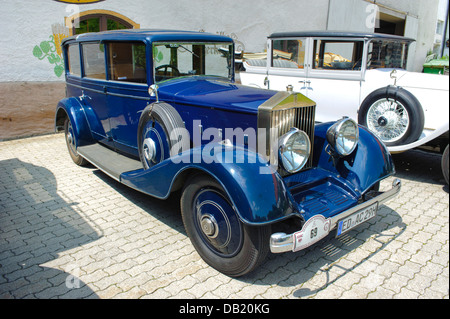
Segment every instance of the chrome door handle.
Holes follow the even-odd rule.
[[[92,98],[90,96],[86,95],[84,91],[82,91],[82,95],[80,97],[81,100],[85,100],[87,99],[92,100]]]

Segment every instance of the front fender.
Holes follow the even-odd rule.
[[[356,193],[364,193],[381,180],[395,173],[395,166],[392,157],[387,148],[380,140],[365,127],[359,125],[359,135],[360,137],[358,145],[354,153],[346,157],[334,159],[325,151],[328,144],[326,137],[327,130],[335,123],[324,123],[316,126],[315,137],[314,156],[314,166],[331,172],[338,175],[352,185]]]
[[[55,122],[55,128],[57,131],[59,127],[63,126],[66,115],[70,119],[75,135],[76,147],[92,144],[94,140],[91,133],[91,130],[87,121],[84,110],[80,102],[77,98],[72,97],[63,99],[59,102],[56,109]]]
[[[190,170],[203,172],[215,178],[223,187],[237,211],[240,219],[245,223],[251,225],[260,225],[267,224],[282,220],[295,214],[293,200],[280,175],[269,166],[266,161],[254,152],[238,147],[226,147],[219,144],[207,146],[214,151],[206,151],[205,147],[192,149],[177,156],[167,160],[150,169],[125,173],[121,175],[121,182],[133,188],[155,197],[164,199],[168,197],[177,177]]]
[[[263,225],[277,222],[293,216],[303,217],[298,211],[298,206],[282,177],[270,167],[266,160],[256,153],[239,147],[228,147],[218,144],[208,144],[208,146],[195,148],[169,159],[147,170],[140,170],[124,173],[120,176],[120,181],[130,187],[157,198],[166,199],[169,195],[178,177],[186,173],[201,171],[215,178],[224,188],[243,222],[250,225]],[[296,174],[286,179],[295,179],[297,184],[301,183],[312,184],[315,180],[308,180],[308,175],[312,178],[322,178],[327,175],[327,171],[340,180],[343,188],[351,191],[355,200],[377,183],[395,172],[391,156],[384,145],[371,133],[364,128],[360,126],[360,142],[358,147],[352,155],[344,158],[333,160],[325,150],[328,143],[326,139],[326,133],[331,124],[317,125],[314,150],[314,165],[317,169]]]

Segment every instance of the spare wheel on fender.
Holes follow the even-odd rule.
[[[155,165],[190,148],[190,139],[186,137],[186,131],[184,123],[178,112],[169,104],[162,102],[156,102],[146,107],[141,115],[138,127],[138,150],[141,161],[145,169],[150,168]]]
[[[362,103],[358,114],[358,120],[360,124],[365,126],[376,135],[388,146],[398,146],[413,143],[419,139],[424,128],[425,117],[423,109],[420,103],[414,95],[401,87],[389,86],[377,90],[371,93]]]

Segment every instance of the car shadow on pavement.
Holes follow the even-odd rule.
[[[156,219],[182,234],[187,236],[184,227],[181,216],[180,203],[180,198],[181,196],[180,191],[173,192],[168,198],[164,200],[156,198],[133,189],[115,180],[96,168],[94,168],[93,173],[106,184],[111,187],[122,196],[147,213]]]
[[[382,251],[406,230],[406,226],[399,214],[386,206],[381,206],[376,217],[364,224],[337,238],[335,236],[337,231],[332,231],[325,239],[303,251],[295,253],[271,254],[266,262],[262,264],[260,268],[242,279],[244,281],[250,283],[269,286],[276,285],[283,287],[301,287],[293,292],[293,296],[299,298],[306,298],[320,292],[359,268],[366,268],[366,262],[377,258],[377,254]],[[348,258],[348,262],[342,260]],[[368,251],[366,245],[370,246]]]
[[[442,185],[444,191],[448,192],[448,186],[445,181],[443,176],[441,164],[442,159],[442,155],[417,149],[410,150],[403,153],[393,154],[393,158],[396,169],[396,177],[397,177],[403,180],[408,180],[416,182],[421,182],[429,184]]]
[[[306,297],[314,294],[326,288],[337,280],[358,267],[364,267],[364,262],[371,259],[399,236],[406,228],[399,214],[385,206],[381,206],[377,216],[365,224],[361,225],[343,236],[335,239],[335,231],[331,232],[327,238],[313,246],[301,252],[280,254],[270,254],[265,262],[253,272],[248,275],[235,279],[257,285],[274,285],[294,287],[306,283],[319,273],[326,275],[327,279],[323,285],[315,289],[301,288],[294,292],[294,297]],[[180,197],[180,192],[175,192],[166,200],[160,200],[134,190],[116,181],[99,170],[94,168],[93,173],[116,191],[148,214],[164,223],[169,227],[187,236],[182,222],[179,203]],[[345,268],[337,263],[340,259],[364,245],[368,240],[375,240],[377,248],[367,256],[354,264],[350,268]],[[340,273],[337,277],[330,273]]]
[[[55,176],[48,169],[24,162],[15,158],[1,161],[0,162],[0,299],[6,299],[37,298],[41,299],[54,298],[97,298],[96,294],[85,284],[77,278],[78,270],[75,266],[58,266],[59,253],[98,240],[103,235],[95,229],[95,225],[77,210],[76,203],[68,201],[61,197],[62,193],[58,191]]]

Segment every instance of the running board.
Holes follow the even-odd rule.
[[[143,169],[143,164],[139,161],[120,154],[106,147],[99,144],[91,144],[93,145],[82,146],[77,148],[77,153],[99,169],[111,177],[120,182],[122,181],[120,177],[122,173]]]

